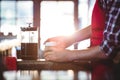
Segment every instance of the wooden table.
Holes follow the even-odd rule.
[[[91,70],[91,63],[89,61],[85,61],[73,62],[55,62],[45,61],[44,59],[32,60],[22,60],[18,59],[17,62],[17,66],[18,70],[71,70],[69,69],[74,70]]]
[[[91,66],[90,62],[85,61],[73,62],[52,62],[46,61],[39,59],[37,60],[18,60],[17,63],[17,69],[22,72],[27,71],[36,71],[36,70],[40,72],[38,72],[39,74],[38,75],[42,74],[41,73],[41,71],[50,71],[51,73],[55,71],[59,71],[57,72],[61,71],[65,71],[72,70],[74,74],[74,76],[72,80],[81,80],[79,78],[79,74],[77,74],[81,71],[87,72],[85,73],[89,75],[91,74]],[[33,80],[41,80],[40,77],[36,79]],[[90,76],[86,76],[89,78],[86,80],[92,80],[88,77]],[[47,74],[46,75],[47,77]]]

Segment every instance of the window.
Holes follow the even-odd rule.
[[[79,17],[78,15],[79,21],[79,28],[82,29],[80,28],[85,28],[87,26],[91,24],[91,17],[94,4],[96,0],[79,0],[79,6],[78,7],[79,11],[78,9],[79,13],[78,11]],[[90,45],[90,39],[86,39],[88,40],[81,41],[78,46],[79,49],[83,49],[89,47]],[[82,45],[82,46],[81,47],[81,45]]]
[[[20,31],[20,27],[24,27],[26,26],[27,28],[28,24],[26,23],[33,23],[33,2],[31,1],[0,1],[1,3],[0,9],[1,13],[0,18],[1,19],[0,22],[1,23],[0,26],[0,32],[4,32],[5,36],[6,35],[10,32],[11,32],[15,35],[18,35]]]
[[[15,10],[15,1],[1,1],[1,23],[0,27],[1,25],[0,29],[2,33],[3,31],[5,35],[7,35],[9,31],[10,33],[13,29],[13,26],[15,29],[15,23],[16,25],[15,20],[15,13],[16,15]],[[8,3],[9,3],[9,4],[8,5]]]
[[[72,1],[42,1],[41,4],[41,30],[40,28],[41,32],[40,30],[41,34],[40,32],[41,36],[41,47],[43,50],[44,46],[43,43],[47,38],[61,35],[69,35],[73,33],[75,28],[74,25],[74,2]]]

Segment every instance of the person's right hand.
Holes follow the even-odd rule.
[[[66,48],[72,44],[71,42],[71,38],[68,36],[58,36],[56,37],[49,38],[43,43],[45,44],[47,42],[55,42],[57,44],[55,46],[59,48],[65,49]]]

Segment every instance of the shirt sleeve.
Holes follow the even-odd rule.
[[[113,2],[108,4],[107,3],[106,12],[106,19],[105,26],[106,24],[103,35],[103,40],[101,44],[100,43],[100,48],[105,54],[106,55],[112,57],[110,58],[114,58],[116,55],[120,50],[120,4],[119,6],[120,2],[119,0],[113,0]]]

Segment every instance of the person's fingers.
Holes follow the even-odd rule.
[[[50,42],[50,39],[46,39],[48,40],[44,41],[43,45],[44,44],[47,42]]]
[[[45,42],[48,42],[52,40],[52,38],[48,38]]]
[[[45,58],[44,56],[45,60],[50,61],[50,56],[45,56]]]
[[[50,61],[58,61],[56,56],[52,54],[48,54],[50,55],[45,56],[45,60]]]
[[[51,53],[48,51],[44,51],[43,56],[45,58]]]
[[[45,50],[43,53],[43,55],[44,57],[54,54],[54,51],[52,50]]]
[[[43,55],[45,59],[45,60],[50,61],[54,60],[53,53],[51,52],[45,52],[47,53],[43,53],[45,54]]]
[[[55,50],[55,47],[46,46],[44,49],[44,51],[51,51]]]
[[[57,38],[55,37],[51,37],[53,38],[49,38],[45,41],[44,41],[43,45],[44,44],[47,42],[52,42],[50,41],[55,42],[57,41]]]

